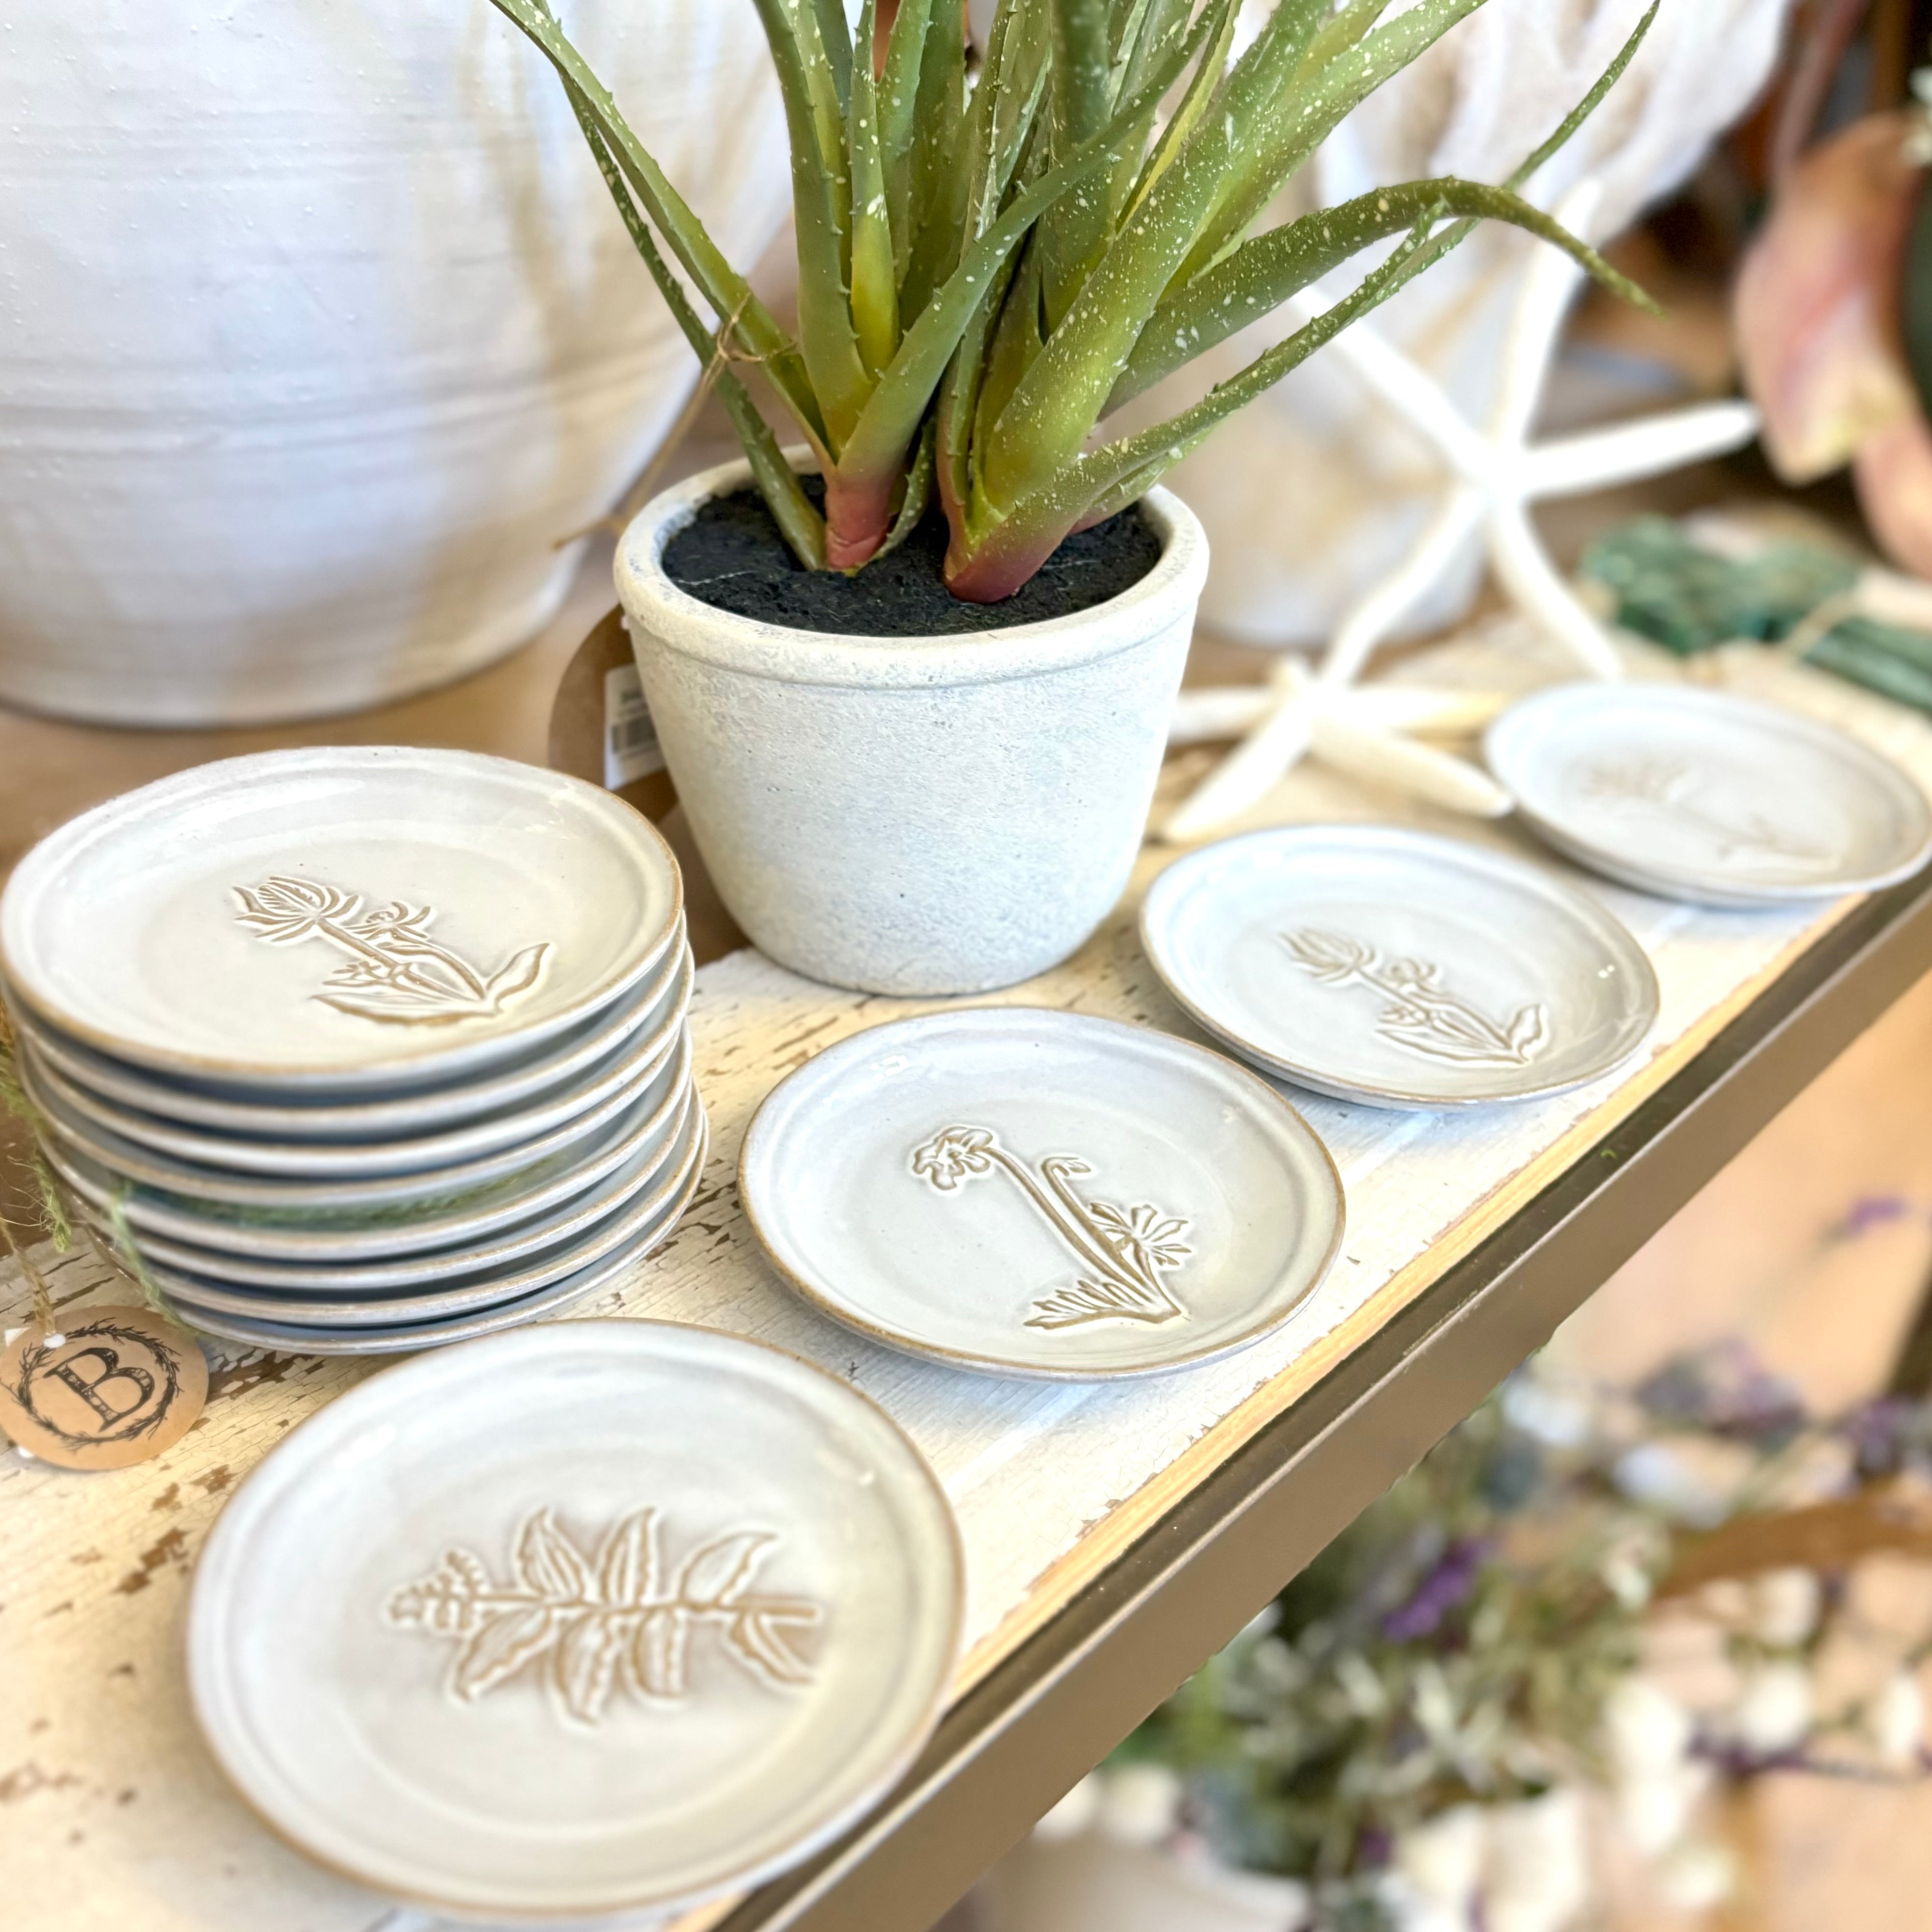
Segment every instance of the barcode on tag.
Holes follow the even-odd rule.
[[[604,785],[614,790],[664,770],[665,764],[636,668],[629,663],[608,670],[604,676]]]

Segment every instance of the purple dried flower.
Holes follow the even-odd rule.
[[[1841,1220],[1830,1230],[1826,1238],[1836,1243],[1856,1239],[1873,1228],[1902,1220],[1913,1212],[1912,1204],[1904,1196],[1893,1195],[1862,1197],[1855,1202]]]
[[[1393,1642],[1412,1642],[1435,1635],[1447,1616],[1469,1598],[1492,1545],[1492,1539],[1460,1539],[1451,1543],[1408,1598],[1384,1618],[1382,1628],[1384,1638]]]

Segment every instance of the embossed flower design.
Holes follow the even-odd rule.
[[[1097,1229],[1115,1244],[1124,1258],[1146,1273],[1178,1268],[1192,1252],[1177,1239],[1190,1226],[1186,1219],[1166,1215],[1151,1204],[1139,1204],[1126,1210],[1100,1201],[1088,1203],[1088,1215]]]
[[[1317,928],[1305,928],[1281,935],[1295,959],[1318,980],[1326,983],[1340,983],[1365,970],[1376,959],[1373,949],[1343,935]]]
[[[236,886],[233,890],[243,909],[236,914],[237,922],[253,928],[268,944],[294,944],[324,930],[324,922],[345,922],[353,918],[362,904],[361,898],[324,884],[286,875],[275,875],[253,889]]]
[[[915,1150],[911,1157],[911,1172],[944,1191],[952,1191],[965,1178],[989,1173],[994,1164],[992,1152],[994,1137],[990,1131],[980,1128],[953,1126],[946,1128]]]
[[[499,1586],[480,1557],[461,1547],[448,1550],[434,1572],[393,1593],[382,1610],[389,1624],[461,1640],[448,1684],[456,1698],[472,1702],[531,1664],[548,1661],[548,1679],[567,1714],[585,1724],[597,1722],[620,1686],[649,1700],[678,1700],[689,1694],[688,1656],[692,1630],[702,1623],[717,1627],[726,1653],[763,1681],[788,1686],[808,1682],[809,1670],[793,1645],[793,1633],[820,1621],[819,1606],[802,1598],[753,1594],[754,1574],[778,1540],[770,1532],[736,1531],[702,1545],[668,1577],[662,1560],[658,1510],[646,1507],[622,1519],[587,1558],[547,1508],[526,1519],[513,1544],[511,1581]]]

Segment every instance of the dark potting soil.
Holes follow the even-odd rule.
[[[760,494],[751,488],[710,501],[665,545],[662,565],[674,583],[703,602],[738,615],[799,629],[877,637],[934,636],[1029,624],[1089,609],[1122,592],[1148,573],[1160,556],[1160,540],[1133,508],[1065,540],[1040,570],[1013,595],[995,604],[976,604],[954,598],[942,576],[949,526],[935,507],[900,548],[851,574],[806,568],[790,551]],[[816,477],[805,478],[806,494],[822,504],[823,483]]]

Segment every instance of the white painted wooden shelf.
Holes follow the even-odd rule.
[[[1278,1332],[1242,1354],[1168,1377],[1112,1386],[1007,1382],[945,1370],[872,1346],[813,1313],[766,1270],[741,1220],[732,1180],[745,1124],[774,1083],[816,1052],[860,1029],[931,1005],[828,991],[742,951],[700,970],[692,1013],[696,1070],[715,1130],[706,1181],[674,1238],[622,1284],[572,1312],[698,1322],[782,1344],[844,1374],[899,1418],[938,1471],[960,1519],[968,1557],[969,1642],[954,1709],[926,1760],[874,1820],[796,1878],[688,1918],[687,1924],[919,1932],[974,1874],[1588,1292],[1835,1052],[1932,963],[1932,886],[1806,909],[1736,914],[1679,906],[1582,878],[1504,824],[1437,818],[1304,767],[1242,823],[1398,818],[1530,854],[1600,896],[1652,954],[1663,987],[1663,1016],[1646,1054],[1616,1076],[1557,1100],[1453,1115],[1389,1113],[1293,1094],[1334,1153],[1348,1189],[1348,1238],[1330,1280]],[[274,1840],[227,1790],[192,1725],[180,1665],[190,1565],[226,1495],[280,1437],[372,1366],[211,1348],[215,1368],[206,1415],[172,1450],[135,1469],[83,1477],[0,1454],[0,1923],[13,1932],[368,1932],[402,1918]],[[1076,1008],[1198,1036],[1156,982],[1134,938],[1133,907],[1166,854],[1150,846],[1126,904],[1066,967],[986,1002]],[[1892,754],[1932,790],[1932,729],[1916,713],[1743,648],[1701,664],[1699,673],[1831,718]],[[57,1303],[128,1296],[90,1257],[41,1251]],[[1494,680],[1494,647],[1435,656],[1427,674]],[[26,1288],[11,1266],[0,1270],[0,1318],[25,1321]],[[1174,760],[1163,794],[1181,796],[1198,770]],[[1501,668],[1523,682],[1539,674],[1519,656]]]

